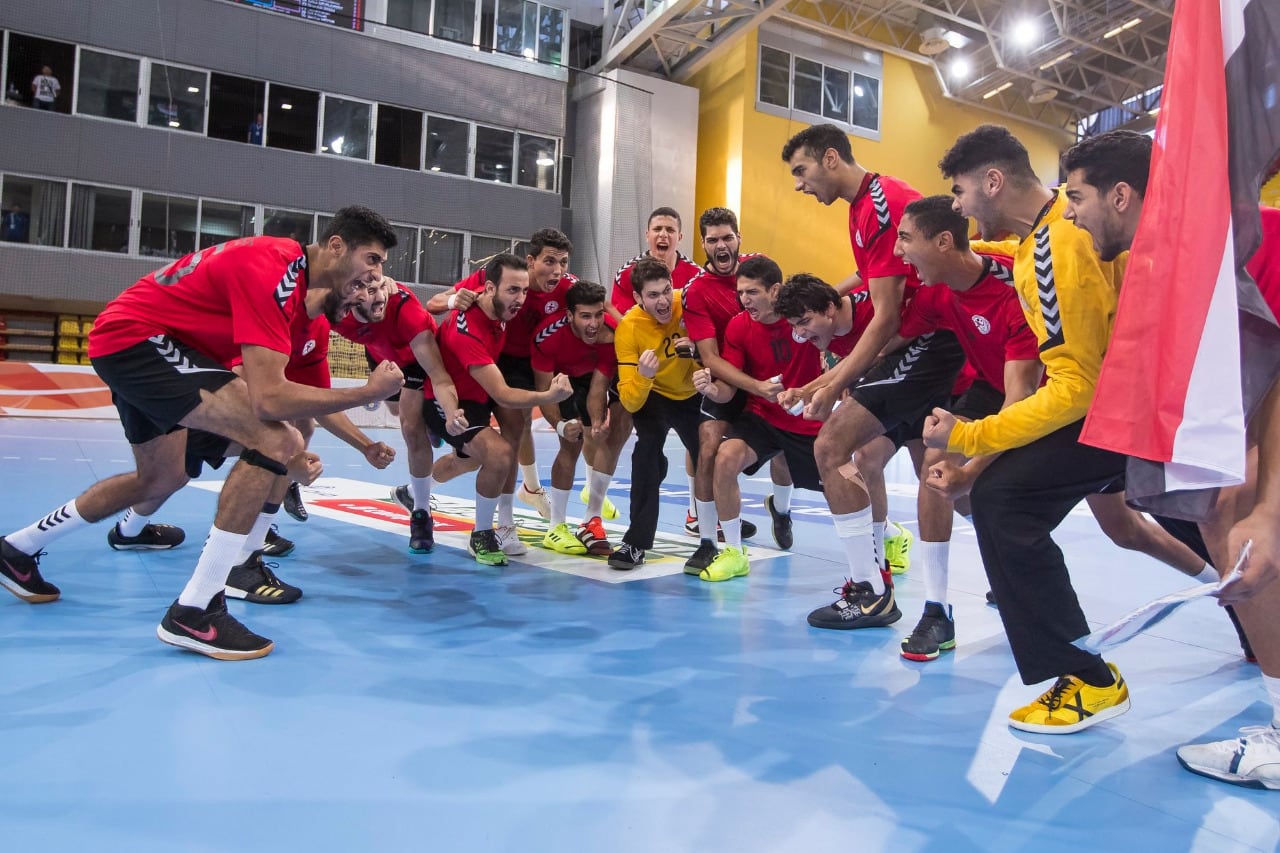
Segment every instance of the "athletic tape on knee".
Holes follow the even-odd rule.
[[[248,464],[265,469],[277,475],[287,475],[288,471],[286,466],[268,457],[253,449],[246,448],[240,455],[240,459]]]

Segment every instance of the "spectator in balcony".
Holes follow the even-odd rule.
[[[262,112],[258,112],[254,121],[248,128],[248,143],[259,146],[263,145],[264,123],[264,117]]]
[[[5,211],[0,219],[0,240],[8,242],[16,242],[25,243],[29,242],[29,232],[30,218],[29,213],[23,210],[20,205],[14,204],[9,210]]]
[[[40,110],[54,111],[56,102],[60,92],[60,84],[58,80],[53,74],[52,68],[45,64],[41,69],[41,73],[33,78],[31,85],[33,97],[33,106]]]

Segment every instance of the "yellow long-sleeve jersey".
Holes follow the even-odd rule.
[[[971,457],[1021,447],[1084,417],[1091,403],[1114,320],[1119,284],[1116,266],[1099,260],[1090,235],[1062,217],[1067,200],[1061,191],[1027,237],[1015,244],[1013,276],[1023,312],[1039,343],[1040,359],[1045,367],[1047,380],[1034,394],[978,421],[958,423],[950,435],[948,449]]]
[[[623,317],[616,330],[614,343],[618,364],[618,385],[621,402],[628,411],[635,412],[644,406],[651,391],[674,400],[684,400],[696,393],[691,376],[697,366],[694,359],[677,357],[673,343],[676,339],[688,336],[683,320],[683,310],[680,292],[675,293],[671,321],[661,325],[639,305],[633,306]],[[654,350],[659,362],[658,370],[652,379],[642,376],[637,369],[640,354],[649,349]]]

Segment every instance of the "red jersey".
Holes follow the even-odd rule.
[[[617,370],[616,355],[611,333],[607,343],[598,340],[596,344],[587,344],[574,334],[570,318],[563,314],[557,318],[549,318],[535,334],[531,356],[531,365],[534,370],[551,374],[562,373],[572,378],[580,377],[598,370],[607,377],[615,377]]]
[[[507,355],[523,358],[530,358],[534,332],[550,316],[562,311],[567,303],[566,295],[568,290],[578,279],[573,275],[565,274],[551,291],[545,292],[536,291],[531,287],[527,292],[525,301],[516,317],[506,324],[506,339],[502,352]],[[484,291],[486,281],[485,272],[482,268],[455,285],[455,290],[468,289],[478,292]]]
[[[899,223],[907,204],[922,196],[906,183],[896,178],[868,173],[850,207],[849,224],[851,245],[856,265],[863,282],[869,282],[872,278],[898,276],[906,276],[902,313],[921,285],[915,270],[902,259],[895,257],[893,253]]]
[[[1253,278],[1274,316],[1280,319],[1280,209],[1260,206],[1262,230],[1262,243],[1246,265],[1246,269]]]
[[[184,257],[159,270],[152,272],[111,301],[98,317],[89,336],[89,355],[94,358],[116,353],[162,333],[228,366],[241,355],[242,346],[255,345],[286,354],[290,352],[290,322],[295,310],[306,310],[300,306],[307,289],[306,251],[298,242],[285,238],[250,237],[219,244]]]
[[[374,362],[392,361],[402,368],[417,364],[417,359],[410,345],[411,341],[424,331],[436,335],[438,328],[435,319],[428,313],[414,293],[404,286],[398,284],[396,292],[390,294],[384,318],[376,323],[363,323],[350,314],[339,323],[335,329],[341,336],[364,347]]]
[[[458,399],[487,403],[491,397],[473,377],[470,368],[494,363],[502,350],[505,333],[504,324],[489,318],[477,302],[464,312],[452,311],[439,329],[438,338],[444,366],[454,383]],[[434,399],[431,387],[428,382],[424,387],[424,397]]]
[[[290,359],[284,371],[286,379],[293,382],[319,388],[331,388],[331,376],[328,360],[330,337],[330,323],[323,313],[312,319],[300,305],[291,324],[291,348]]]
[[[725,330],[730,320],[743,310],[736,294],[737,274],[729,276],[719,275],[704,267],[696,278],[687,285],[684,295],[684,319],[690,337],[694,342],[714,338],[722,349]],[[739,255],[739,265],[748,258],[760,256],[756,253]]]
[[[621,314],[625,314],[636,302],[631,280],[632,269],[636,262],[649,255],[647,251],[632,259],[616,273],[610,296],[611,303]],[[677,290],[682,289],[702,271],[698,265],[678,252],[675,268],[671,272],[673,288]]]
[[[743,311],[732,318],[725,329],[721,355],[731,364],[757,380],[767,380],[779,375],[783,385],[788,388],[801,387],[819,376],[822,370],[821,356],[818,350],[807,342],[796,338],[789,322],[783,317],[768,325],[755,320]],[[816,435],[822,426],[820,422],[789,414],[778,404],[755,394],[748,394],[747,408],[783,431],[806,435]]]
[[[942,284],[920,288],[904,317],[899,334],[905,338],[912,338],[940,329],[953,331],[978,378],[1004,393],[1004,363],[1016,360],[1035,360],[1039,358],[1038,343],[1027,323],[1012,281],[1011,259],[984,255],[984,270],[979,282],[967,291],[958,292]]]
[[[833,338],[828,347],[828,352],[840,358],[844,358],[851,353],[869,324],[874,314],[873,304],[870,298],[869,288],[865,285],[853,289],[847,296],[853,306],[853,325],[850,331],[843,335]]]

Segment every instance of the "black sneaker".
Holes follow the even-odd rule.
[[[280,581],[273,571],[278,564],[264,562],[262,558],[263,550],[254,552],[246,562],[232,568],[226,582],[225,589],[226,595],[252,603],[263,604],[288,604],[297,601],[302,595],[302,591],[296,587]]]
[[[986,603],[990,606],[998,608],[997,602],[993,591],[988,590],[985,597]]]
[[[624,542],[609,556],[608,565],[612,568],[625,571],[635,569],[645,561],[645,550]]]
[[[886,626],[901,619],[901,613],[896,604],[892,584],[886,584],[885,593],[876,595],[868,582],[854,582],[850,580],[835,590],[842,597],[832,604],[815,610],[808,615],[808,623],[813,627],[844,630]]]
[[[685,574],[697,576],[715,559],[719,552],[715,544],[704,538],[698,547],[685,564],[683,570]]]
[[[185,532],[180,528],[166,524],[146,524],[137,536],[129,537],[121,535],[118,522],[108,531],[107,538],[109,546],[116,550],[165,550],[174,548],[185,541]]]
[[[415,510],[411,514],[410,527],[409,552],[417,554],[430,553],[434,548],[433,529],[433,518],[428,510]]]
[[[4,538],[0,536],[0,584],[17,597],[29,603],[45,603],[54,601],[60,597],[60,589],[44,580],[38,569],[39,558],[46,552],[41,551],[33,555],[27,555],[8,544]]]
[[[295,543],[279,534],[277,526],[272,524],[265,537],[265,545],[261,552],[267,556],[276,557],[286,557],[295,550]]]
[[[792,519],[790,512],[785,513],[777,512],[774,508],[774,497],[770,495],[765,498],[765,505],[770,515],[772,522],[772,532],[776,543],[782,550],[789,550],[792,546],[794,541]]]
[[[910,635],[901,641],[901,656],[906,659],[916,661],[930,661],[936,659],[942,651],[952,651],[955,647],[955,626],[950,607],[945,610],[941,604],[929,601],[925,603],[922,617]]]
[[[504,566],[508,564],[507,558],[498,541],[496,531],[491,528],[486,530],[473,531],[469,540],[468,551],[478,563],[491,566]]]
[[[218,593],[205,609],[184,606],[175,601],[169,608],[157,629],[157,635],[163,642],[222,660],[243,660],[264,657],[273,650],[273,642],[255,634],[228,613],[224,594]]]
[[[300,485],[296,481],[290,483],[282,504],[284,511],[299,522],[306,522],[309,516],[300,493]]]
[[[415,503],[410,488],[407,484],[405,484],[394,487],[391,493],[391,498],[400,505],[407,511],[411,513],[414,511]]]
[[[694,536],[699,536],[699,523],[696,515],[687,513],[684,527],[687,535]],[[744,519],[741,523],[741,535],[744,540],[753,538],[758,531],[757,526],[753,523]],[[717,524],[717,541],[721,543],[726,542],[722,528]]]

